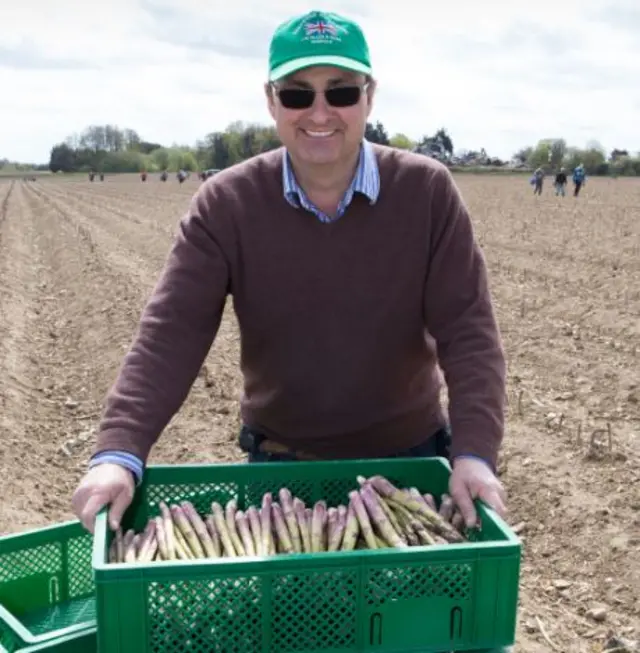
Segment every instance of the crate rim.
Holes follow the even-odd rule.
[[[79,638],[86,637],[93,635],[97,635],[97,624],[80,632],[64,634],[49,641],[45,641],[26,645],[28,646],[17,649],[16,653],[32,653],[44,651],[54,647],[58,650],[66,644],[70,644]],[[10,653],[4,646],[0,644],[0,653]],[[97,652],[97,647],[95,648],[87,649],[85,653]]]
[[[69,535],[73,535],[76,530],[78,536],[82,535],[86,532],[80,520],[78,519],[70,519],[51,524],[47,524],[39,527],[32,527],[26,530],[0,535],[0,556],[23,549],[25,540],[42,540],[49,543],[48,537],[55,533],[65,533],[67,530]]]
[[[64,637],[71,636],[76,634],[96,627],[97,620],[93,619],[66,627],[56,629],[40,635],[35,635],[29,630],[8,610],[0,603],[0,620],[4,621],[7,626],[13,630],[23,643],[29,646],[44,643]]]
[[[52,544],[52,536],[66,536],[70,539],[77,536],[85,535],[86,531],[78,518],[66,520],[0,536],[0,556],[19,552],[32,547]],[[39,635],[36,635],[23,624],[18,617],[0,602],[0,619],[26,646],[35,646],[65,637],[70,637],[96,627],[97,620],[95,618],[62,628],[58,628]]]
[[[435,562],[449,559],[454,550],[460,562],[486,557],[499,557],[514,554],[521,555],[521,540],[499,514],[480,499],[474,501],[479,516],[494,523],[505,539],[458,544],[417,546],[406,549],[361,550],[345,552],[325,552],[284,554],[236,558],[159,561],[141,564],[121,563],[111,563],[107,561],[108,511],[104,507],[96,516],[93,541],[92,564],[94,570],[103,580],[132,577],[149,573],[155,578],[161,578],[164,570],[168,575],[178,570],[200,571],[204,574],[212,569],[240,573],[247,573],[296,567],[302,558],[309,567],[339,566],[346,560],[364,562],[384,566],[419,556],[429,555]],[[324,461],[268,462],[251,463],[251,469],[289,470],[309,465],[329,467],[352,467],[359,464],[373,465],[388,463],[401,464],[405,462],[415,465],[421,461],[437,461],[451,471],[448,459],[440,457],[428,458],[356,459]],[[141,485],[151,482],[155,485],[176,485],[175,481],[164,483],[153,476],[178,470],[185,473],[196,470],[202,473],[222,469],[230,471],[248,463],[224,462],[220,463],[161,464],[149,465],[146,469],[145,478]]]

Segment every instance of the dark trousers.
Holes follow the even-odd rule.
[[[412,457],[443,457],[449,460],[450,454],[451,438],[450,429],[445,427],[428,437],[420,444],[409,449],[400,451],[384,458]],[[261,451],[258,446],[266,437],[245,425],[240,430],[239,442],[241,449],[247,454],[247,462],[272,462],[293,461],[297,460],[293,453],[273,453]]]

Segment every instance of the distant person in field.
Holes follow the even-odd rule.
[[[542,168],[538,167],[534,172],[532,179],[532,183],[534,187],[534,195],[541,195],[542,193],[544,178],[544,172]]]
[[[584,185],[586,178],[586,174],[585,169],[583,164],[581,163],[574,169],[572,178],[574,185],[574,197],[578,196],[583,185]]]
[[[560,196],[565,197],[565,188],[567,184],[567,177],[565,168],[561,167],[555,178],[555,192],[556,196]]]
[[[229,297],[238,320],[244,384],[237,441],[248,462],[294,461],[442,456],[452,463],[449,491],[466,526],[478,524],[473,500],[479,498],[505,517],[506,495],[495,468],[504,433],[506,361],[491,294],[488,268],[474,231],[472,217],[448,168],[433,158],[368,141],[364,136],[377,89],[365,36],[358,24],[337,14],[314,11],[279,24],[271,40],[268,77],[262,92],[283,146],[222,169],[199,186],[182,218],[161,276],[143,311],[138,329],[107,398],[90,467],[74,493],[72,506],[86,528],[92,531],[96,514],[109,505],[109,527],[116,529],[145,473],[147,457],[173,416],[180,410],[216,338]],[[447,410],[440,400],[444,376],[448,392]],[[206,445],[215,463],[214,440]]]
[[[147,175],[146,171],[143,171],[140,176],[141,176],[141,181],[146,183]]]

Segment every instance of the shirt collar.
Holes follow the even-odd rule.
[[[377,201],[380,190],[380,181],[379,170],[374,150],[370,142],[363,138],[357,169],[347,194],[351,196],[356,192],[366,195],[372,205]],[[288,152],[285,148],[283,153],[282,176],[284,197],[296,207],[300,205],[299,200],[303,192],[296,180]]]

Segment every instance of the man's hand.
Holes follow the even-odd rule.
[[[130,504],[135,492],[135,483],[133,475],[129,470],[119,465],[110,463],[102,463],[89,470],[82,479],[74,493],[72,500],[73,509],[78,518],[89,532],[93,533],[97,513],[104,507],[110,504],[109,519],[110,528],[115,531],[119,527],[123,514]]]
[[[502,518],[506,518],[506,493],[501,483],[487,464],[480,460],[469,458],[462,458],[454,460],[449,486],[450,493],[462,516],[467,527],[471,528],[477,525],[477,516],[473,501],[478,498],[495,510]]]

